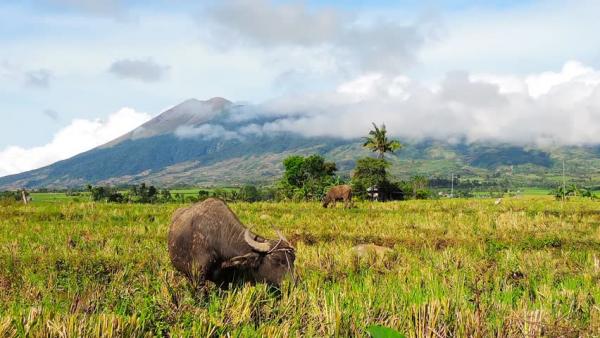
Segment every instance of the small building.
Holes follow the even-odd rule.
[[[368,187],[366,191],[367,191],[367,195],[368,195],[371,201],[379,201],[379,188],[376,186],[370,186],[372,187]]]

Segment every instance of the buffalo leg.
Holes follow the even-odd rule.
[[[196,292],[206,290],[205,286],[210,265],[210,254],[199,250],[194,253],[194,258],[189,266],[189,269],[187,274],[191,285]]]

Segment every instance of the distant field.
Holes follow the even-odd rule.
[[[65,193],[60,192],[54,192],[44,193],[32,192],[31,195],[33,202],[51,202],[74,201],[85,201],[89,200],[90,196],[88,192],[81,192],[79,196],[69,196]],[[198,196],[198,192],[201,190],[212,191],[215,189],[213,188],[208,188],[204,189],[198,188],[190,188],[186,189],[176,189],[170,190],[172,195],[181,194],[185,197],[192,196]],[[237,188],[223,188],[223,190],[232,190]],[[125,190],[120,192],[126,192]]]
[[[532,196],[541,196],[548,195],[551,193],[551,189],[539,188],[525,188],[521,190],[521,191],[523,195]]]
[[[296,247],[298,284],[284,283],[281,299],[268,293],[264,285],[249,286],[221,293],[212,286],[207,300],[194,297],[185,280],[171,268],[166,248],[166,234],[171,213],[181,205],[119,205],[85,202],[76,203],[40,202],[27,205],[0,205],[0,336],[139,336],[152,335],[191,336],[286,337],[290,336],[331,337],[364,336],[366,326],[377,323],[395,328],[410,337],[467,336],[599,336],[600,330],[600,203],[575,199],[561,204],[549,196],[506,198],[498,206],[490,199],[413,201],[382,203],[358,203],[356,210],[324,209],[317,203],[237,203],[230,205],[244,223],[255,225],[258,233],[274,237],[270,224],[278,226]],[[351,247],[361,243],[373,243],[393,248],[393,253],[383,258],[359,259],[352,254]]]
[[[85,201],[89,200],[89,193],[83,191],[80,196],[69,196],[64,193],[34,193],[31,194],[34,202],[48,202],[77,201]],[[214,191],[214,188],[187,188],[185,189],[176,189],[170,190],[172,195],[181,194],[185,197],[192,196],[197,197],[199,190]],[[520,190],[520,194],[526,196],[540,196],[549,195],[551,189],[537,188],[524,188]],[[476,191],[472,193],[477,197],[489,197],[489,191]],[[229,191],[237,189],[237,188],[228,187],[222,189]]]
[[[73,201],[77,200],[84,201],[89,200],[90,195],[86,192],[82,192],[79,196],[70,196],[65,193],[31,193],[31,197],[33,202],[54,202],[69,201]]]

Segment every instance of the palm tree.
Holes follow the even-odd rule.
[[[374,129],[369,132],[369,137],[365,137],[365,141],[362,146],[368,148],[372,151],[378,153],[378,158],[383,160],[385,152],[393,152],[402,148],[402,144],[396,140],[388,140],[386,133],[388,133],[386,129],[385,124],[382,124],[380,128],[374,123],[373,124]]]

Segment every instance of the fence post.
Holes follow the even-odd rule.
[[[29,200],[28,199],[27,194],[25,189],[24,189],[22,190],[21,191],[22,199],[24,204],[28,204]]]

